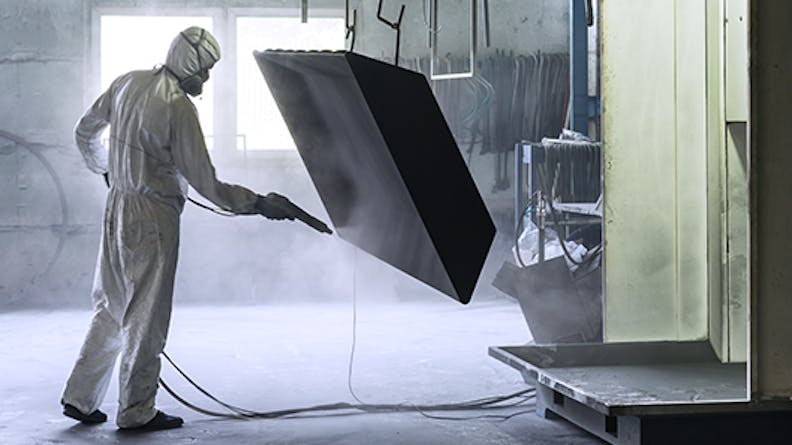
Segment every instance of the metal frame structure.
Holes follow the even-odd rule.
[[[569,41],[570,67],[570,91],[569,95],[570,105],[570,123],[569,128],[583,134],[588,134],[588,120],[589,116],[588,93],[588,35],[587,0],[569,0],[570,6],[569,21],[569,29],[570,37]]]
[[[467,72],[440,74],[436,74],[435,64],[439,56],[438,51],[437,35],[439,31],[438,22],[438,0],[431,0],[430,11],[430,45],[432,49],[430,61],[430,80],[443,80],[467,78],[475,76],[476,66],[477,42],[477,0],[470,0],[470,41],[469,64],[470,70]]]
[[[697,341],[643,341],[586,345],[549,345],[490,348],[490,355],[518,370],[527,382],[537,386],[537,414],[548,417],[561,416],[612,444],[787,443],[792,432],[792,340],[792,300],[788,297],[792,284],[792,256],[788,249],[792,239],[788,224],[792,214],[785,194],[777,191],[792,189],[792,153],[788,149],[792,142],[785,116],[792,114],[792,104],[787,99],[792,93],[792,61],[784,44],[792,35],[785,18],[792,14],[792,2],[748,0],[749,28],[749,121],[748,125],[749,215],[750,238],[749,249],[748,360],[744,363],[723,361],[708,338]]]

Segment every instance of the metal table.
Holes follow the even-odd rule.
[[[720,363],[707,341],[699,342],[656,342],[577,344],[534,346],[490,347],[490,355],[521,372],[525,380],[537,388],[537,414],[547,418],[563,417],[612,444],[785,443],[789,443],[792,432],[792,402],[785,400],[749,401],[746,388],[747,377],[745,363]]]

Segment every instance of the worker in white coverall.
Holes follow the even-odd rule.
[[[209,77],[209,71],[220,58],[220,48],[214,37],[204,29],[192,27],[180,33],[171,44],[165,65],[152,70],[131,72],[117,78],[80,119],[75,130],[76,142],[90,170],[105,177],[109,186],[99,253],[92,292],[94,311],[90,327],[76,363],[66,385],[61,401],[66,415],[86,423],[102,423],[108,417],[98,409],[106,393],[117,356],[121,353],[119,401],[116,423],[122,429],[155,430],[180,427],[183,419],[165,414],[154,407],[160,366],[160,355],[164,348],[168,331],[178,250],[180,217],[189,184],[199,193],[223,209],[239,214],[260,214],[271,219],[294,219],[288,198],[272,193],[263,197],[243,187],[218,181],[209,157],[195,107],[186,94],[197,96]],[[109,151],[102,146],[99,135],[110,125]]]

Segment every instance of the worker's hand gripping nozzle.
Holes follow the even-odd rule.
[[[298,206],[293,203],[286,197],[277,193],[272,192],[264,196],[259,196],[256,205],[256,211],[266,218],[277,220],[287,219],[292,220],[297,219],[316,230],[322,233],[332,234],[333,232],[325,223],[311,215]]]

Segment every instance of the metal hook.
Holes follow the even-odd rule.
[[[484,35],[486,47],[491,47],[490,40],[490,33],[489,0],[483,0],[483,9],[484,31]]]
[[[433,41],[433,34],[437,34],[442,30],[443,26],[437,26],[437,29],[433,29],[432,25],[433,21],[432,17],[433,9],[434,11],[433,5],[430,0],[424,0],[423,11],[423,19],[425,27],[427,31],[427,47],[432,49]]]
[[[377,18],[382,22],[386,24],[397,32],[394,65],[398,66],[399,59],[400,41],[401,24],[403,16],[405,10],[405,6],[406,5],[402,4],[399,16],[397,22],[392,22],[382,17],[381,13],[383,2],[383,0],[379,0],[378,3]]]
[[[352,39],[349,51],[354,52],[356,32],[357,13],[357,9],[353,9],[353,16],[351,26],[349,20],[349,0],[346,0],[346,4],[345,23],[346,33],[345,38],[349,39],[351,33]]]

